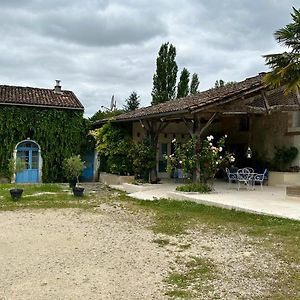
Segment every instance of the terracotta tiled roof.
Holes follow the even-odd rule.
[[[192,95],[163,103],[156,105],[143,108],[117,116],[115,119],[117,121],[122,121],[155,117],[178,113],[191,112],[199,110],[204,109],[211,105],[217,105],[223,103],[226,99],[230,99],[241,94],[252,90],[259,89],[263,89],[262,79],[265,73],[261,73],[254,77],[248,78],[231,86],[222,87],[215,89],[211,89]]]
[[[12,86],[4,85],[0,85],[0,105],[10,105],[31,106],[50,107],[57,108],[61,108],[83,110],[84,108],[81,103],[72,91],[63,90],[59,93],[55,92],[54,89],[49,89],[26,87]]]

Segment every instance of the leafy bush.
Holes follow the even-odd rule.
[[[129,134],[126,130],[119,128],[114,124],[108,122],[99,129],[90,132],[96,141],[96,148],[99,154],[101,163],[100,164],[101,170],[107,172],[121,175],[125,175],[132,174],[132,159],[129,154],[131,152],[132,144],[132,140]]]
[[[75,178],[77,179],[77,184],[79,181],[79,177],[81,174],[84,168],[84,163],[81,159],[80,155],[75,155],[68,158],[64,159],[63,163],[63,167],[64,173],[68,180],[71,180]]]
[[[131,150],[131,153],[133,169],[137,177],[146,180],[148,180],[148,175],[150,170],[154,167],[155,167],[156,161],[156,154],[154,149],[150,145],[150,141],[146,139],[142,141],[142,142],[134,144]]]
[[[26,164],[25,160],[22,159],[18,157],[15,159],[13,158],[9,159],[7,173],[6,173],[10,180],[12,180],[12,178],[15,173],[24,171],[26,168]]]
[[[205,193],[209,193],[212,189],[210,185],[206,184],[202,184],[192,183],[193,184],[188,184],[176,187],[177,192],[178,191],[187,192],[194,192]]]
[[[296,158],[298,154],[298,150],[297,148],[292,146],[288,148],[284,146],[282,147],[275,147],[275,149],[274,156],[272,161],[273,169],[275,170],[282,171],[286,171],[288,167],[289,164]]]

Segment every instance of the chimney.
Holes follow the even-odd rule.
[[[60,82],[60,80],[56,80],[56,84],[54,88],[54,92],[57,93],[61,94],[62,92]]]

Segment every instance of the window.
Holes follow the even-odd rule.
[[[239,123],[239,131],[249,131],[250,124],[249,119],[250,118],[246,115],[242,115],[240,118]]]
[[[293,119],[292,127],[300,127],[300,111],[295,111],[297,112],[293,112],[293,116],[292,121]]]

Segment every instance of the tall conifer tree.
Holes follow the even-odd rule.
[[[126,104],[124,106],[124,110],[127,111],[132,111],[139,108],[140,104],[140,99],[139,101],[140,95],[139,97],[135,91],[134,90],[126,100],[125,99]]]
[[[177,98],[179,98],[188,96],[189,92],[189,75],[190,75],[189,71],[185,68],[184,68],[181,73],[179,82],[177,88]]]
[[[156,62],[156,72],[153,77],[152,101],[152,105],[168,101],[174,99],[176,95],[176,81],[178,68],[175,60],[176,56],[176,48],[172,44],[166,43],[161,45]]]
[[[190,88],[190,94],[196,94],[198,92],[198,88],[200,83],[198,75],[195,72],[192,76]]]

